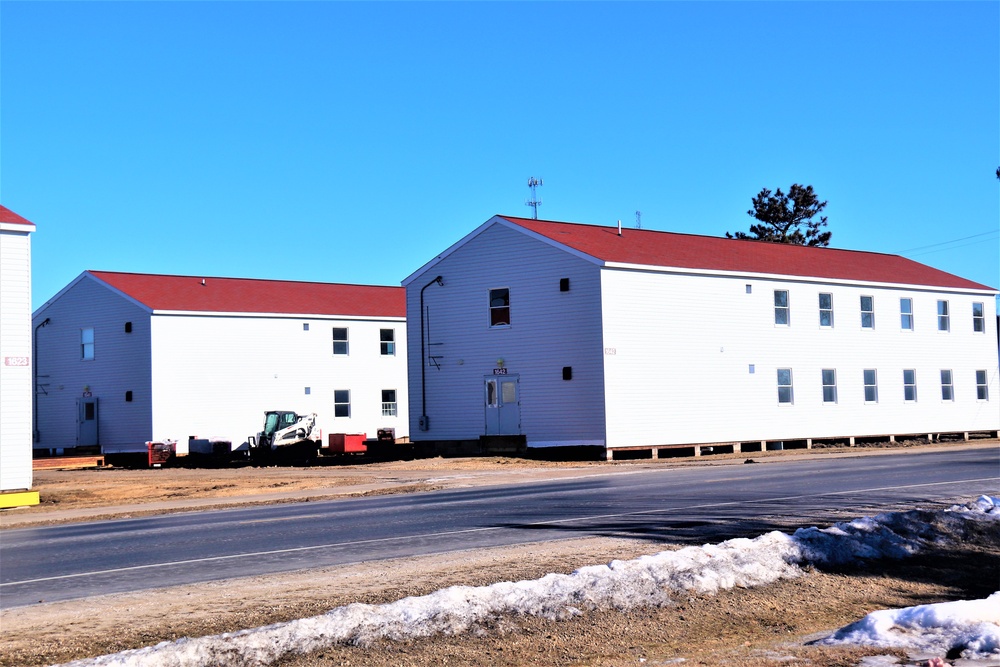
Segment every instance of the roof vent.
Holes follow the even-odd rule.
[[[203,286],[206,286],[206,280],[204,279],[202,279],[200,284]]]
[[[621,236],[622,234],[622,230],[621,221],[619,218],[618,223],[618,236]]]

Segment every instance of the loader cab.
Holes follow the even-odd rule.
[[[279,431],[293,425],[299,420],[299,416],[295,412],[285,411],[270,411],[265,413],[265,420],[263,432],[264,436],[269,438]]]

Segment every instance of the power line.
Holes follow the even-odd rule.
[[[945,248],[939,248],[931,250],[926,250],[919,253],[912,253],[908,256],[913,257],[918,256],[951,250],[978,244],[990,239],[983,239],[981,240],[975,241]]]
[[[970,239],[993,234],[997,234],[1000,230],[992,230],[985,232],[976,234],[969,236],[933,244],[912,248],[906,250],[898,251],[894,254],[902,254],[913,251],[936,247]]]

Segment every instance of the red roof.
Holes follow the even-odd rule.
[[[617,227],[610,227],[499,216],[505,220],[604,262],[743,273],[759,273],[878,283],[921,285],[961,289],[994,290],[989,287],[899,256],[869,252],[803,246],[625,228],[619,236]]]
[[[35,224],[19,215],[2,205],[0,205],[0,222],[4,223],[8,223],[30,225]]]
[[[89,274],[152,309],[158,311],[220,312],[335,315],[378,317],[405,317],[405,289],[397,287],[213,277],[161,275],[92,271]]]

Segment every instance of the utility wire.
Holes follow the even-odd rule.
[[[997,234],[1000,230],[992,230],[985,232],[976,234],[969,236],[933,244],[912,248],[906,250],[898,251],[894,254],[902,254],[917,250],[922,250],[926,248],[932,248],[957,242],[988,235]]]
[[[983,240],[973,241],[959,245],[946,248],[939,248],[931,250],[926,250],[919,253],[911,253],[907,256],[912,257],[935,253],[944,251],[951,250],[978,244],[990,239],[981,239]]]

